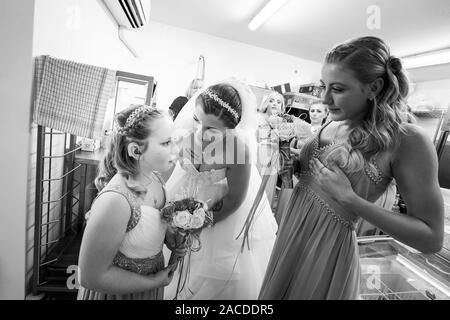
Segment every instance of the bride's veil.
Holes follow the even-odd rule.
[[[258,176],[253,181],[257,182],[258,186],[251,186],[258,189],[258,190],[251,209],[243,226],[241,231],[236,239],[243,238],[241,250],[245,249],[244,248],[246,242],[249,249],[250,247],[249,238],[252,225],[256,217],[259,213],[259,205],[265,193],[265,187],[267,183],[268,175],[264,175],[262,181],[257,171],[255,164],[257,160],[257,140],[256,138],[258,125],[257,100],[255,95],[247,84],[234,78],[218,82],[221,84],[227,84],[231,86],[238,92],[241,102],[242,109],[241,116],[241,120],[234,130],[237,136],[246,143],[249,153],[249,160],[252,167],[252,172]],[[193,116],[197,99],[200,94],[205,91],[207,87],[197,92],[186,104],[182,109],[175,120],[175,136],[179,138],[185,137],[195,131],[196,125],[194,121]]]

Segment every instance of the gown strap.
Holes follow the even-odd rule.
[[[131,211],[131,215],[129,220],[127,224],[126,232],[128,232],[135,228],[139,221],[141,216],[141,209],[136,197],[133,192],[122,186],[118,184],[108,185],[98,194],[97,198],[102,194],[108,192],[114,192],[119,194],[123,196],[127,201],[130,206]]]

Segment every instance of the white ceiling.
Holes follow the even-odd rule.
[[[335,44],[357,36],[368,35],[379,36],[389,43],[393,54],[402,56],[446,47],[450,47],[450,0],[290,0],[273,16],[256,31],[250,31],[247,26],[252,17],[266,4],[268,0],[152,0],[151,19],[155,21],[265,48],[316,61],[321,61],[325,53]],[[434,68],[428,73],[428,68],[413,70],[409,73],[415,81],[432,80],[450,77],[450,64],[441,70]],[[366,9],[374,4],[380,7],[381,28],[377,30],[369,30],[367,23],[369,16]]]

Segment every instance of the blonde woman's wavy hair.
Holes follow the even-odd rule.
[[[351,70],[358,80],[364,84],[369,84],[379,78],[384,79],[384,86],[371,105],[365,117],[359,125],[351,130],[348,138],[353,150],[361,152],[366,158],[398,146],[401,134],[405,132],[405,124],[408,118],[406,100],[409,90],[409,82],[399,58],[391,56],[389,47],[384,41],[376,37],[368,36],[355,39],[336,46],[326,55],[325,63],[331,63],[338,64],[342,67]]]

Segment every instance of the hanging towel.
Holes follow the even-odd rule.
[[[113,93],[116,71],[108,69],[56,58],[49,56],[40,56],[35,58],[35,71],[36,91],[34,109],[34,123],[64,132],[91,139],[101,137],[104,118],[108,101]]]

